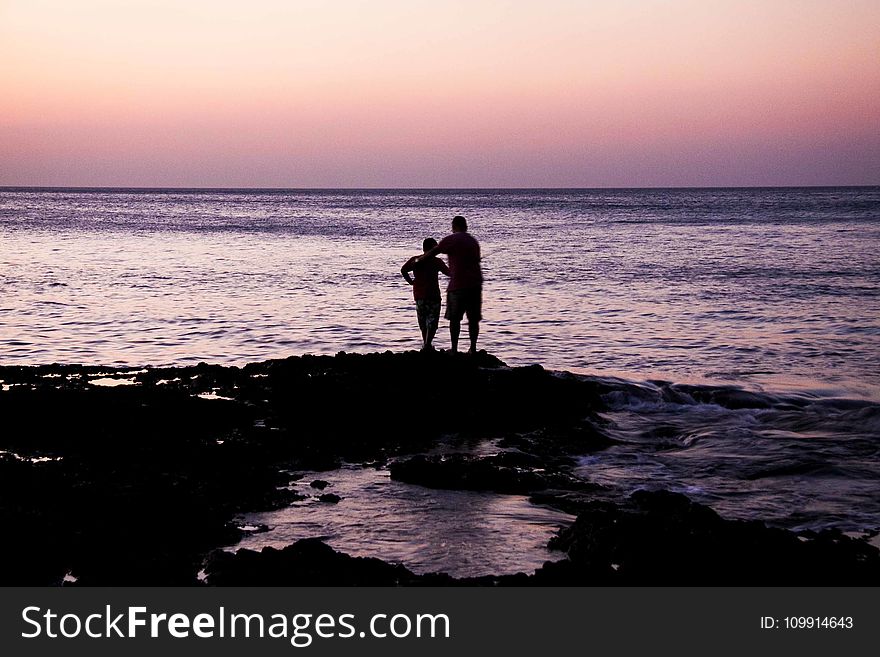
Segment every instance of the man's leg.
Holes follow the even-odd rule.
[[[461,320],[460,319],[450,319],[449,329],[450,333],[451,343],[451,350],[456,353],[460,334],[460,324]]]
[[[451,343],[451,349],[454,353],[457,351],[460,333],[460,326],[464,311],[462,304],[461,295],[455,292],[449,292],[447,295],[447,302],[445,318],[449,320],[449,328]]]
[[[477,349],[477,342],[479,335],[479,325],[481,318],[482,295],[480,289],[476,289],[469,297],[466,313],[468,320],[468,328],[470,343],[469,353],[476,353]]]
[[[479,320],[473,320],[469,318],[469,324],[468,328],[470,341],[470,353],[476,353],[476,347],[479,334]]]

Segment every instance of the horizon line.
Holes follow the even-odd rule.
[[[94,186],[84,185],[0,185],[0,190],[35,190],[144,191],[166,190],[185,191],[549,191],[603,191],[626,190],[679,190],[740,189],[808,189],[849,188],[871,188],[880,187],[880,183],[873,184],[844,184],[778,185],[723,185],[621,186],[576,187],[572,186],[544,186],[448,187],[259,187],[237,186],[220,187],[216,186]]]

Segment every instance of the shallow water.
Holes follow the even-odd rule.
[[[265,546],[282,547],[302,538],[324,536],[329,545],[352,556],[377,557],[390,562],[402,563],[416,573],[444,572],[457,577],[533,572],[545,562],[559,560],[564,555],[547,550],[546,544],[555,531],[573,520],[570,515],[532,504],[523,496],[460,491],[440,491],[392,481],[387,470],[348,467],[330,472],[307,473],[295,489],[312,497],[282,510],[248,514],[241,520],[252,527],[267,524],[271,531],[248,534],[235,548],[260,549]],[[315,498],[323,492],[336,494],[343,498],[338,504],[322,503]],[[316,479],[326,480],[330,485],[321,492],[308,484]]]

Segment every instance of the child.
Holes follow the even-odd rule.
[[[433,350],[432,342],[437,330],[440,315],[441,297],[438,279],[438,271],[447,276],[451,275],[447,266],[440,258],[432,257],[416,261],[417,256],[413,256],[401,268],[401,274],[408,283],[413,286],[413,295],[416,303],[417,317],[423,340],[423,351]],[[423,241],[423,252],[427,252],[437,246],[436,239],[428,238]],[[414,276],[414,280],[410,276],[411,271]]]

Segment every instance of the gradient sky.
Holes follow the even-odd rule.
[[[880,3],[876,0],[443,0],[209,0],[0,0],[0,185],[321,187],[662,186],[880,184]]]

